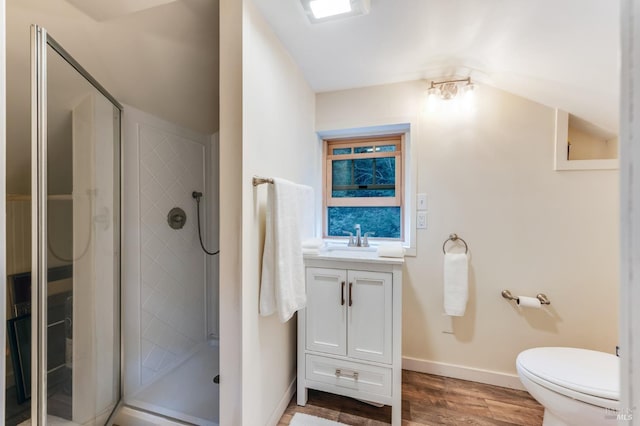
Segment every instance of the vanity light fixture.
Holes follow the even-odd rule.
[[[436,82],[437,81],[431,81],[429,89],[427,91],[428,97],[438,96],[444,100],[450,100],[456,97],[461,91],[463,94],[471,92],[475,89],[475,85],[471,81],[470,77],[463,79],[455,79]]]
[[[317,23],[354,16],[368,14],[370,9],[370,0],[300,0],[307,16],[311,23]]]

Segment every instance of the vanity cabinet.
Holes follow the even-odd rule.
[[[307,304],[306,308],[298,313],[298,405],[305,405],[307,401],[307,389],[311,388],[373,402],[392,406],[393,425],[400,425],[401,405],[401,283],[403,259],[383,259],[372,255],[370,259],[357,259],[314,256],[305,257]]]

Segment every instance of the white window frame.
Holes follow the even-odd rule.
[[[404,159],[403,155],[404,139],[404,134],[389,134],[391,135],[329,139],[323,140],[323,220],[323,237],[328,238],[328,208],[333,207],[400,207],[400,238],[372,237],[371,242],[384,240],[401,241],[404,235],[404,187],[403,183],[404,179],[403,168]],[[338,161],[363,158],[387,158],[392,157],[396,158],[395,167],[395,197],[332,197],[333,185],[332,179],[333,171],[333,161]],[[397,150],[390,152],[384,152],[360,154],[353,152],[349,154],[334,154],[330,152],[337,147],[346,147],[354,149],[361,147],[372,147],[386,145],[397,145]],[[347,237],[332,236],[329,238],[346,239]]]
[[[403,175],[404,180],[403,197],[404,202],[403,207],[403,235],[401,240],[405,249],[405,256],[416,256],[416,207],[417,156],[418,124],[418,117],[401,117],[396,119],[391,119],[376,123],[362,123],[364,125],[339,128],[338,126],[317,130],[318,142],[322,144],[325,139],[336,139],[352,137],[360,137],[379,136],[393,134],[402,134],[404,142],[403,151]],[[324,237],[325,241],[331,244],[345,244],[345,240],[331,237]],[[324,232],[323,212],[318,217],[317,227]],[[374,246],[379,243],[373,239],[370,245]]]

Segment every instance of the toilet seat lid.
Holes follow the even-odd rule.
[[[619,358],[614,355],[601,352],[584,349],[561,347],[543,347],[526,350],[518,355],[517,364],[533,375],[545,381],[572,391],[604,399],[619,400],[620,393]]]

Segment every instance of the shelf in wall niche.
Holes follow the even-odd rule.
[[[596,170],[614,170],[619,169],[619,159],[593,159],[567,160],[567,145],[569,129],[569,113],[556,108],[555,113],[556,117],[555,122],[554,161],[554,171],[573,171]]]
[[[7,194],[6,201],[30,201],[32,196],[28,194]],[[72,194],[52,194],[48,195],[47,199],[51,201],[70,201],[73,199]]]

